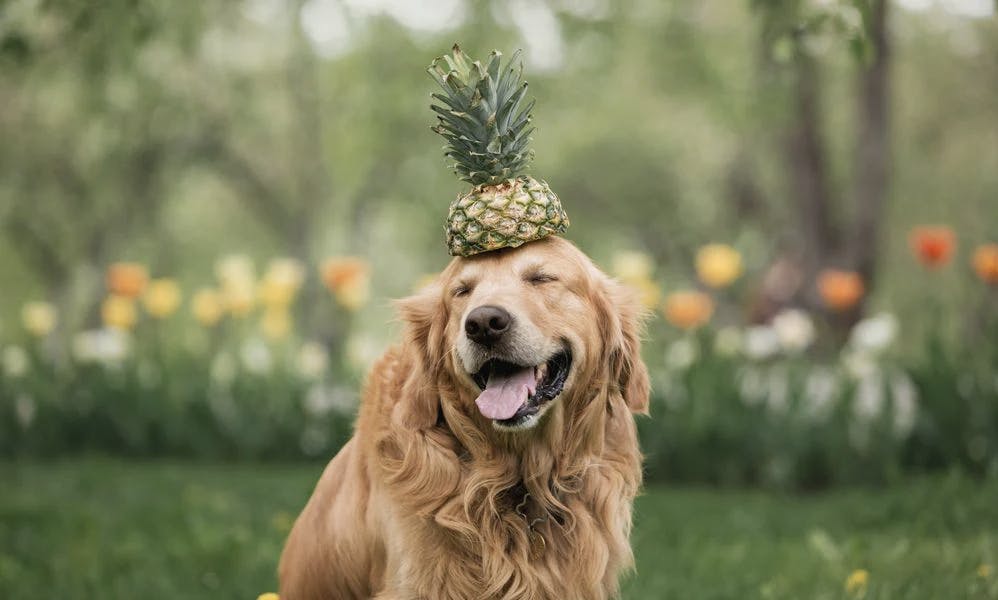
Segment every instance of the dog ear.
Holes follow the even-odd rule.
[[[609,307],[607,325],[613,328],[604,339],[614,340],[609,350],[610,358],[610,374],[631,412],[641,414],[648,414],[650,387],[649,375],[641,356],[640,350],[646,312],[638,300],[634,290],[611,279],[605,277],[603,294]]]
[[[425,429],[435,425],[439,416],[440,400],[436,384],[443,360],[444,342],[444,333],[447,317],[442,295],[442,287],[437,281],[424,287],[412,296],[396,301],[395,306],[405,327],[404,334],[405,351],[414,353],[415,369],[406,378],[402,390],[404,399],[403,420],[406,425],[415,429]]]

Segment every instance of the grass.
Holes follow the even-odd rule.
[[[955,476],[911,481],[884,491],[855,489],[810,496],[778,495],[763,492],[654,487],[638,501],[634,542],[639,571],[625,584],[625,599],[818,598],[998,598],[998,482],[980,483]],[[285,534],[319,474],[321,465],[265,466],[86,460],[51,463],[0,463],[0,588],[4,597],[21,599],[250,599],[276,588],[275,567]],[[868,585],[847,594],[844,581],[857,568],[869,571]]]

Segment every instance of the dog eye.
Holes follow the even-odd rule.
[[[533,273],[527,276],[526,280],[530,283],[534,285],[538,285],[546,283],[557,281],[557,278],[552,275],[547,274],[538,272],[539,273]]]
[[[471,290],[470,286],[465,285],[461,285],[456,287],[452,290],[452,295],[455,297],[460,297],[467,296]]]

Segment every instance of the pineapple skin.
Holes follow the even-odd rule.
[[[466,257],[503,248],[515,248],[525,243],[565,232],[570,223],[559,199],[545,182],[522,175],[497,184],[482,184],[455,199],[450,206],[446,230],[446,241],[450,255]]]

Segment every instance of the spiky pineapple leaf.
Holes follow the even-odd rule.
[[[436,113],[438,121],[431,129],[446,139],[445,156],[454,161],[453,168],[460,178],[474,185],[495,184],[523,174],[534,154],[528,148],[534,128],[529,126],[534,100],[521,107],[528,85],[522,81],[523,65],[518,61],[520,50],[515,51],[503,69],[501,53],[497,50],[491,52],[485,64],[471,58],[455,44],[451,53],[435,59],[426,70],[444,92],[430,95],[437,104],[431,104],[431,109]]]

